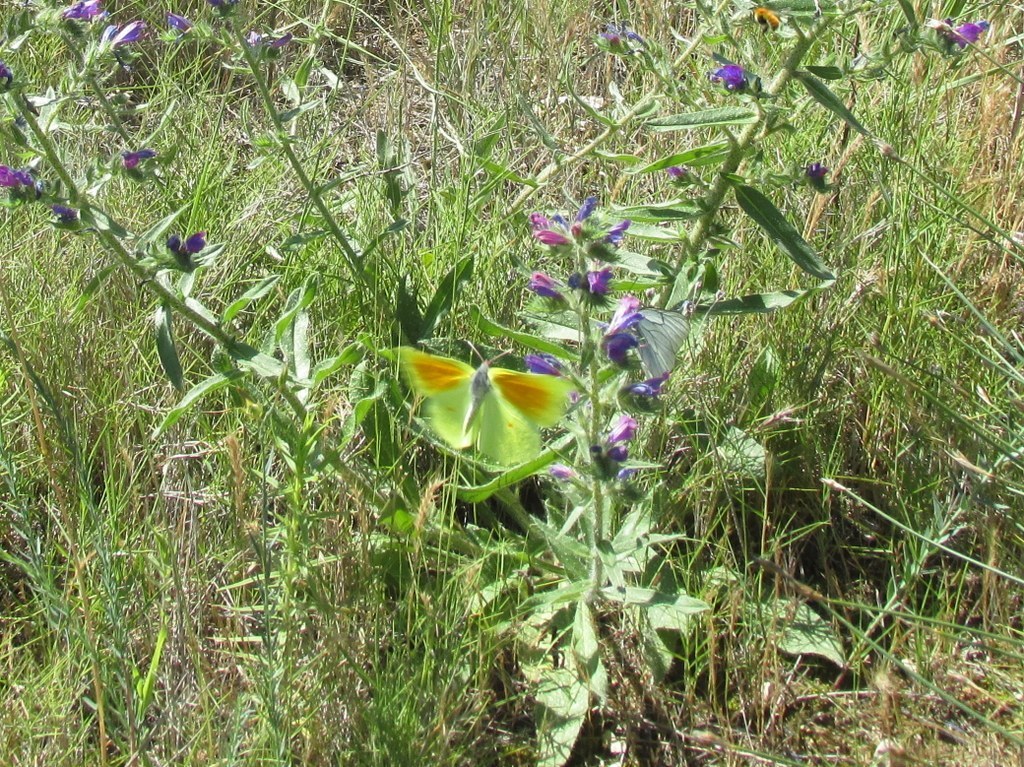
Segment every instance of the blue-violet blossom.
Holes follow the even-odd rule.
[[[122,153],[122,161],[123,167],[127,170],[133,170],[144,160],[150,159],[156,156],[156,151],[151,149],[144,149],[136,151],[127,151]]]
[[[723,84],[727,91],[736,92],[745,90],[748,84],[747,76],[743,68],[738,65],[731,64],[723,66],[711,73],[710,78],[712,82]]]

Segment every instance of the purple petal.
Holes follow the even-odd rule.
[[[598,295],[606,295],[609,290],[612,277],[612,268],[605,268],[599,271],[592,271],[587,273],[587,280],[590,294]]]
[[[626,442],[633,439],[637,430],[638,425],[636,420],[628,415],[622,414],[613,426],[606,439],[607,445],[614,445],[621,442]]]
[[[167,23],[173,28],[182,33],[185,33],[192,29],[193,25],[191,21],[184,16],[170,12],[167,12]]]
[[[550,475],[559,480],[567,480],[575,478],[577,475],[577,471],[566,465],[557,463],[551,465],[549,468]]]
[[[742,67],[738,65],[730,64],[719,68],[712,73],[711,78],[713,82],[722,83],[728,91],[743,91],[747,86],[747,81],[746,74]]]
[[[628,460],[628,448],[623,445],[617,445],[609,448],[605,453],[608,458],[612,460],[620,463]]]
[[[78,211],[72,208],[58,204],[51,205],[51,210],[61,223],[71,223],[78,220],[79,216]]]
[[[534,237],[543,244],[554,247],[571,244],[571,240],[567,235],[552,229],[542,229],[534,232]]]
[[[203,231],[197,232],[187,238],[183,246],[184,252],[188,254],[195,254],[201,251],[206,245],[206,232]]]
[[[527,288],[538,295],[546,298],[559,299],[563,297],[558,288],[558,283],[554,281],[551,277],[543,273],[536,272],[531,275]]]
[[[558,360],[553,355],[547,354],[529,354],[524,357],[524,363],[526,367],[531,373],[556,376],[561,376],[561,366]]]
[[[620,244],[626,231],[631,226],[631,221],[627,219],[615,224],[608,232],[605,238],[606,243],[616,246]]]
[[[576,222],[581,222],[589,218],[597,207],[598,201],[597,197],[592,196],[585,199],[575,219]]]
[[[620,332],[605,337],[602,344],[606,354],[611,361],[619,365],[624,365],[627,360],[627,356],[630,349],[636,348],[639,344],[638,340],[631,334],[626,332]]]
[[[617,334],[637,324],[642,318],[638,312],[639,302],[635,297],[627,295],[620,298],[619,304],[605,332],[609,336]]]
[[[669,373],[667,372],[659,376],[651,378],[641,382],[634,383],[626,387],[627,393],[638,396],[647,397],[655,397],[660,395],[662,387],[669,377]]]

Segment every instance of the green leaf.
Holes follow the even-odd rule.
[[[493,337],[508,338],[530,349],[551,354],[559,359],[572,360],[573,356],[571,352],[558,344],[550,342],[527,333],[514,331],[485,317],[478,307],[472,306],[470,310],[470,318],[473,325],[482,332]]]
[[[75,317],[79,316],[85,308],[89,301],[98,291],[102,286],[106,279],[114,270],[118,264],[111,264],[99,270],[88,283],[74,305],[72,312]]]
[[[843,120],[852,128],[870,139],[871,135],[836,94],[831,91],[822,81],[805,71],[797,71],[795,75],[813,99]]]
[[[658,635],[656,627],[650,619],[650,610],[647,616],[640,616],[639,624],[641,645],[641,649],[649,671],[655,681],[661,681],[667,674],[673,659],[673,654]]]
[[[227,307],[225,309],[222,314],[222,324],[228,324],[247,306],[252,302],[258,300],[267,294],[280,279],[280,275],[271,275],[263,279],[244,293]]]
[[[642,158],[635,155],[622,153],[616,153],[603,150],[594,150],[594,156],[606,161],[619,163],[625,165],[634,165],[642,162]]]
[[[175,222],[179,215],[189,208],[187,204],[166,216],[148,229],[138,240],[140,244],[145,243],[158,243],[162,245],[167,232]]]
[[[572,670],[562,667],[547,667],[542,675],[535,694],[538,747],[538,757],[536,763],[539,767],[562,767],[569,759],[590,708],[590,692]]]
[[[423,315],[421,329],[422,335],[428,338],[432,335],[438,322],[446,315],[453,305],[459,294],[462,284],[471,278],[474,266],[474,257],[470,255],[462,259],[451,269],[438,286],[431,301]]]
[[[663,170],[671,166],[684,165],[692,167],[699,167],[704,165],[717,164],[728,155],[731,146],[726,142],[715,142],[661,158],[637,169],[630,169],[625,172],[632,174],[648,173]]]
[[[751,477],[760,478],[765,477],[765,468],[766,452],[764,447],[743,430],[735,426],[730,428],[721,442],[718,446],[717,451],[726,467],[731,470]]]
[[[919,24],[916,15],[913,5],[909,0],[897,0],[904,15],[911,27],[915,27]]]
[[[841,667],[845,666],[846,661],[842,646],[830,623],[823,618],[805,603],[800,603],[794,611],[781,605],[776,609],[776,613],[785,612],[781,617],[783,633],[778,645],[780,650],[791,655],[811,654],[824,658]]]
[[[163,650],[168,634],[167,628],[164,626],[159,630],[156,642],[146,675],[136,682],[136,716],[142,719],[152,700],[156,676]]]
[[[757,111],[746,107],[723,107],[719,108],[679,114],[650,121],[645,126],[656,132],[666,132],[714,126],[737,125],[747,125],[757,122],[759,117]]]
[[[183,373],[173,337],[172,320],[172,314],[169,306],[165,304],[157,308],[154,319],[155,325],[157,349],[161,365],[173,386],[180,391],[184,388]]]
[[[233,382],[243,377],[243,373],[238,370],[232,370],[212,375],[192,388],[165,416],[163,420],[154,433],[154,438],[158,437],[177,422],[186,411],[202,398],[229,385]]]
[[[842,79],[843,75],[842,70],[834,66],[808,66],[804,69],[812,74],[822,79],[827,80],[834,81]]]
[[[128,232],[118,223],[112,219],[103,211],[98,208],[94,208],[90,206],[83,206],[80,211],[80,219],[84,225],[91,226],[100,231],[109,232],[119,239],[122,239],[128,236]]]
[[[671,594],[646,588],[628,587],[607,587],[602,590],[602,594],[611,601],[631,605],[635,605],[649,610],[653,608],[665,608],[681,616],[690,616],[708,609],[708,605],[702,601],[682,594]]]
[[[739,205],[749,217],[753,219],[791,260],[806,272],[825,281],[832,282],[836,278],[825,266],[813,249],[768,198],[752,187],[739,185],[734,188],[735,196]]]
[[[410,278],[408,274],[404,274],[398,284],[397,304],[395,314],[402,336],[410,343],[416,343],[423,339],[422,330],[423,319],[418,307],[417,296],[410,291]]]
[[[572,649],[579,665],[585,676],[584,680],[590,692],[603,702],[607,697],[608,676],[600,657],[600,647],[594,617],[586,601],[581,599],[577,604],[572,635]]]
[[[314,367],[310,375],[311,388],[316,386],[343,366],[358,364],[363,358],[363,345],[358,343],[351,343],[337,355],[324,359]]]
[[[294,290],[289,296],[286,302],[284,311],[280,318],[273,325],[273,336],[275,345],[280,345],[286,333],[290,332],[299,314],[315,300],[318,286],[316,277],[310,276],[301,287]],[[286,353],[291,350],[282,348]]]
[[[739,315],[755,313],[770,313],[790,305],[806,295],[811,294],[814,290],[785,290],[772,292],[753,294],[737,298],[721,300],[707,306],[698,306],[696,311],[707,316],[726,315]]]
[[[690,220],[700,217],[702,211],[696,204],[677,200],[663,202],[615,209],[615,214],[624,218],[628,218],[632,221],[648,223],[657,223],[665,221]]]

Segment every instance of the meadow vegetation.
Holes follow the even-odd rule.
[[[1024,764],[1024,427],[1024,404],[1021,13],[1011,5],[909,0],[782,0],[758,11],[746,0],[688,4],[645,0],[286,0],[6,1],[0,51],[0,473],[0,763],[18,765],[906,765]],[[471,434],[465,449],[439,409],[476,407],[497,435]],[[558,401],[541,413],[515,392],[524,367],[551,374],[533,390]],[[429,389],[439,374],[460,378],[458,399]]]

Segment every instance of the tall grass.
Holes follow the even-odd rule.
[[[678,7],[644,2],[387,2],[243,4],[238,29],[291,30],[298,38],[251,72],[241,44],[190,37],[143,44],[129,70],[114,66],[98,91],[79,92],[82,62],[57,34],[5,35],[0,54],[36,96],[65,94],[51,139],[82,190],[96,183],[95,204],[137,235],[178,211],[171,230],[227,245],[215,264],[196,271],[190,295],[217,314],[268,275],[278,280],[230,320],[205,329],[172,309],[183,390],[171,386],[154,338],[154,311],[182,275],[135,274],[96,236],[52,228],[44,205],[13,206],[0,221],[0,750],[10,764],[557,764],[1012,764],[1024,749],[1022,601],[1020,258],[1019,16],[1012,8],[917,8],[918,18],[990,14],[990,34],[960,56],[944,56],[923,26],[907,39],[899,3],[844,10],[804,63],[878,69],[831,85],[870,133],[866,138],[811,99],[793,97],[789,125],[752,144],[739,171],[760,184],[820,159],[833,169],[827,193],[783,182],[765,189],[838,278],[774,313],[715,315],[698,324],[634,450],[660,466],[639,479],[660,545],[641,576],[660,590],[700,598],[710,609],[655,633],[642,614],[591,602],[607,692],[576,701],[582,728],[570,751],[546,746],[563,674],[574,666],[573,623],[537,606],[563,577],[564,557],[541,532],[573,511],[546,476],[472,496],[491,476],[438,442],[412,415],[393,366],[376,352],[407,342],[415,325],[440,353],[517,347],[488,331],[487,321],[539,336],[523,318],[529,272],[565,268],[529,237],[528,213],[572,210],[594,193],[609,213],[677,195],[662,173],[629,175],[617,154],[655,160],[692,144],[635,122],[607,131],[586,108],[620,116],[647,89],[663,106],[732,104],[705,82],[719,50],[771,81],[796,42],[756,27],[745,5]],[[811,283],[728,195],[710,223],[721,296],[693,296],[704,304]],[[660,73],[598,50],[594,37],[607,21],[630,24],[674,64]],[[207,4],[107,3],[118,24],[141,16],[158,29],[169,10],[220,28]],[[139,181],[117,170],[118,152],[154,144],[159,172]],[[168,423],[184,393],[212,374],[243,371]],[[276,372],[261,377],[240,364],[234,342],[250,344]],[[670,262],[688,247],[682,242],[628,246]],[[16,168],[32,159],[8,134],[0,160]],[[274,122],[312,93],[322,104],[287,123]],[[105,185],[81,170],[100,157],[114,175]],[[317,387],[295,384],[325,359],[331,367]],[[790,24],[812,24],[811,15],[779,5]],[[45,157],[33,169],[55,178]]]

